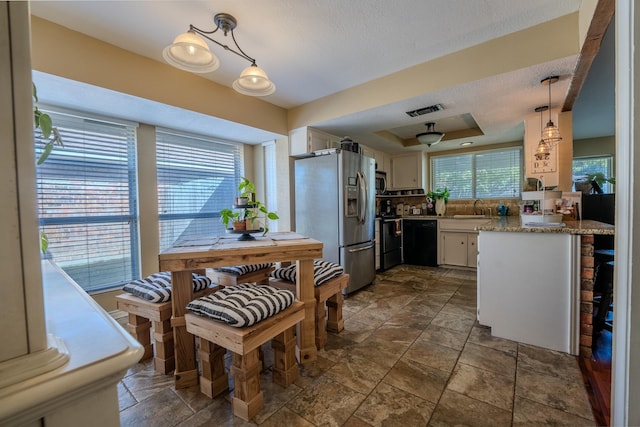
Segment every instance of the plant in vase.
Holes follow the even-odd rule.
[[[231,228],[235,230],[243,230],[246,228],[246,224],[244,218],[240,218],[241,213],[228,208],[220,210],[220,218],[226,229],[230,228],[229,226],[231,222]]]
[[[446,208],[446,204],[450,195],[449,190],[445,187],[444,189],[437,189],[428,193],[426,197],[435,201],[435,209],[436,215],[441,216],[445,214]]]
[[[279,219],[277,213],[268,211],[265,205],[255,198],[255,186],[251,181],[243,176],[238,186],[239,196],[235,198],[237,210],[229,209],[224,209],[220,211],[221,220],[228,230],[230,222],[234,225],[234,230],[250,230],[255,231],[260,230],[261,224],[263,227],[263,236],[267,234],[269,230],[268,225],[268,220],[275,220]]]
[[[266,206],[259,201],[255,200],[256,201],[250,202],[251,208],[245,209],[245,216],[247,229],[251,229],[255,230],[260,228],[261,222],[264,224],[264,230],[263,235],[267,234],[269,230],[267,220],[276,220],[280,218],[275,212],[271,212],[267,210]]]
[[[244,206],[249,204],[254,200],[255,196],[255,185],[251,181],[244,177],[242,177],[240,182],[238,186],[238,189],[240,193],[236,200],[236,205],[240,206]]]

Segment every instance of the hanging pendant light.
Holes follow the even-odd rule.
[[[437,144],[441,141],[445,134],[444,133],[435,131],[435,122],[429,122],[424,125],[427,127],[427,131],[422,133],[417,134],[416,137],[420,143],[427,145],[429,147],[433,145]]]
[[[255,59],[249,56],[239,47],[234,35],[234,30],[237,25],[237,21],[232,15],[225,13],[219,13],[214,16],[215,29],[211,31],[205,31],[191,25],[186,33],[181,34],[176,37],[171,45],[167,46],[163,51],[163,57],[170,65],[183,70],[196,73],[206,73],[214,71],[219,67],[220,63],[216,55],[211,52],[205,40],[208,40],[246,60],[251,64],[242,71],[239,77],[231,86],[240,93],[250,96],[265,96],[274,93],[276,88],[274,84],[268,77],[265,71],[258,67]],[[224,36],[230,35],[236,49],[216,40],[211,36],[220,29]]]
[[[548,143],[544,139],[544,135],[543,122],[542,113],[550,108],[547,106],[541,106],[536,108],[535,107],[535,111],[540,113],[540,119],[541,139],[538,144],[536,148],[536,154],[545,155],[550,153],[550,148]]]
[[[542,139],[546,143],[552,145],[557,145],[562,139],[558,128],[551,119],[551,85],[555,83],[559,80],[559,76],[551,76],[542,80],[541,84],[549,87],[549,102],[548,106],[549,114],[549,120],[543,131]]]

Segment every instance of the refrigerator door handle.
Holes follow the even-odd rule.
[[[368,198],[366,188],[366,183],[364,175],[362,172],[358,171],[357,173],[359,190],[359,196],[358,200],[359,202],[359,206],[358,219],[360,223],[365,223],[366,219],[366,209],[368,202]],[[364,204],[362,202],[364,198]]]
[[[349,249],[348,253],[353,253],[362,251],[370,249],[374,247],[374,244],[372,244],[361,248],[353,249]]]

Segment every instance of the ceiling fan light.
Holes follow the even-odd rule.
[[[427,127],[427,131],[416,135],[416,137],[421,144],[425,144],[429,147],[437,144],[441,141],[445,134],[444,133],[435,131],[435,123],[431,122],[425,124]]]
[[[273,82],[269,80],[266,72],[256,65],[252,64],[241,72],[240,77],[232,83],[233,89],[242,94],[252,96],[266,96],[274,93],[276,88]]]
[[[219,67],[220,63],[218,59],[210,50],[204,39],[192,31],[178,35],[174,40],[172,44],[165,47],[162,53],[163,57],[170,65],[183,70],[196,73],[206,73],[214,71]]]

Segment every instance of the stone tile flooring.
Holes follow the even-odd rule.
[[[272,353],[268,345],[264,346],[266,367],[261,378],[266,407],[249,423],[233,416],[229,401],[232,391],[212,400],[199,393],[197,387],[175,391],[172,376],[154,373],[150,362],[140,363],[130,369],[119,385],[120,417],[123,426],[327,426],[495,426],[546,425],[591,426],[595,423],[576,357],[490,336],[490,330],[475,323],[476,299],[475,272],[401,265],[378,275],[376,283],[346,298],[344,308],[345,330],[337,335],[329,334],[329,343],[312,365],[301,368],[299,381],[285,389],[271,382]]]

